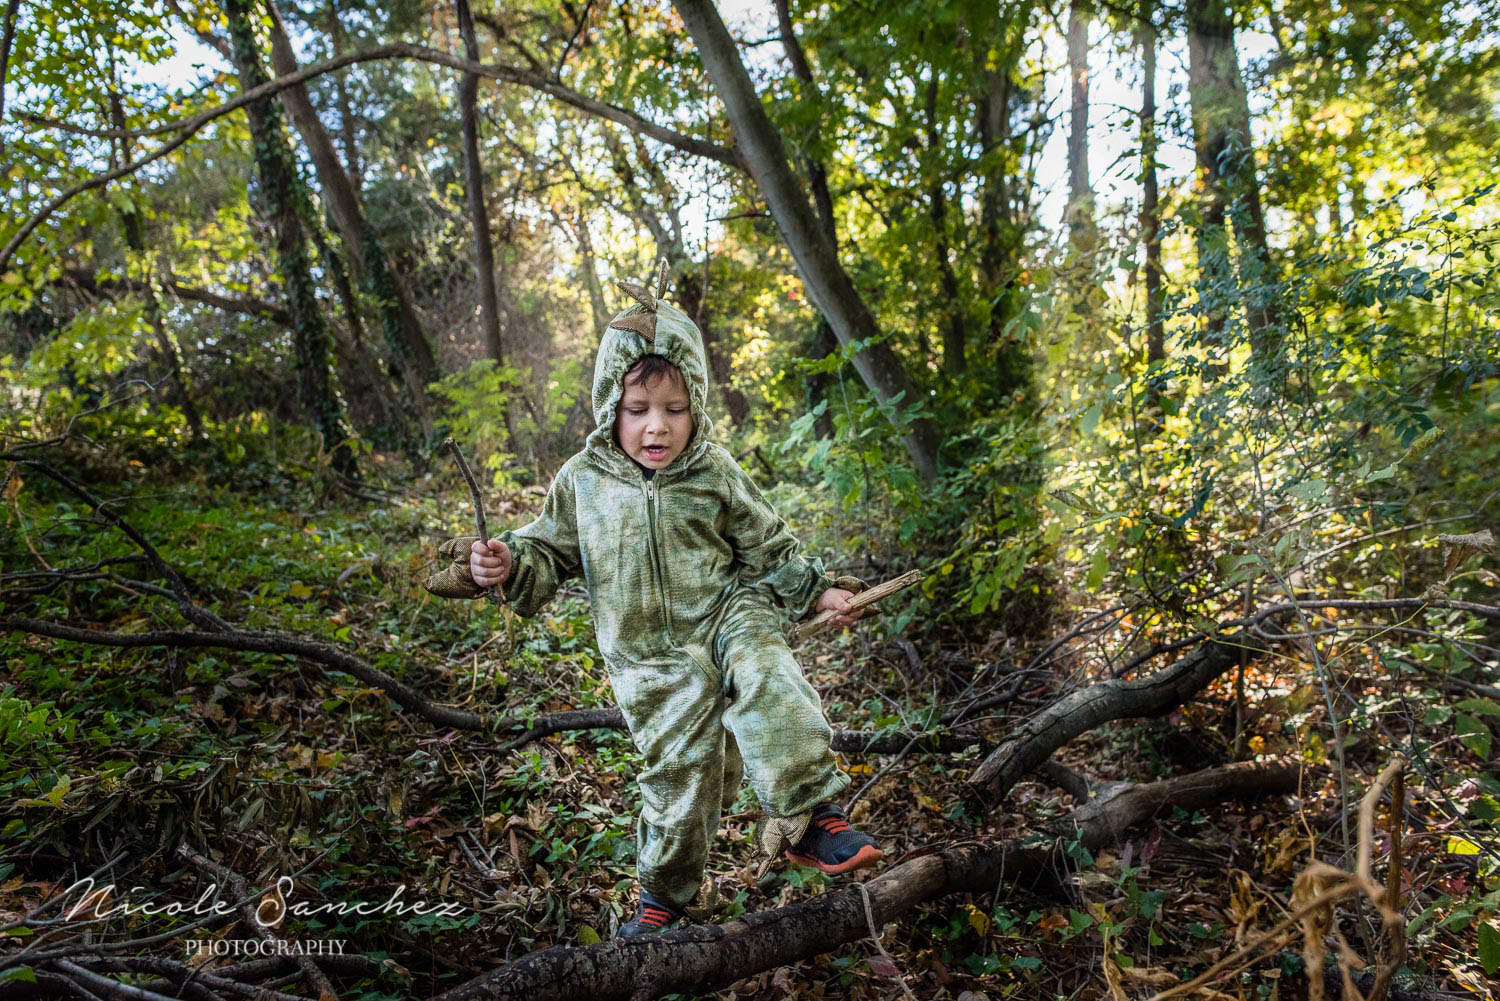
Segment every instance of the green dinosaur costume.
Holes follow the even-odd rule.
[[[831,582],[818,559],[800,555],[798,542],[730,454],[708,438],[712,425],[706,413],[707,373],[701,333],[685,314],[637,287],[621,284],[641,301],[612,320],[599,349],[593,386],[593,406],[598,426],[556,476],[537,520],[497,537],[511,548],[515,564],[503,591],[517,614],[532,616],[549,601],[564,580],[581,574],[586,582],[599,643],[618,702],[644,761],[638,861],[639,882],[658,899],[686,907],[697,893],[722,809],[735,799],[742,767],[768,817],[769,849],[779,855],[781,837],[795,844],[813,806],[850,785],[830,751],[830,725],[783,637],[783,617],[802,618]],[[626,371],[650,351],[663,355],[685,375],[695,432],[681,455],[650,478],[613,440],[615,415]],[[445,544],[453,565],[428,581],[429,591],[465,598],[477,593],[467,569],[469,538]]]

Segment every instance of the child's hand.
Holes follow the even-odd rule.
[[[499,540],[491,540],[486,544],[477,540],[472,544],[469,562],[470,574],[476,584],[486,588],[504,584],[509,578],[513,562],[512,555],[507,545]]]
[[[853,596],[853,592],[841,588],[833,587],[828,589],[822,594],[814,608],[814,612],[831,611],[837,613],[828,621],[832,628],[842,628],[851,624],[865,613],[863,608],[849,609],[849,601]]]

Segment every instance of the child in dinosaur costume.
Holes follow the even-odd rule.
[[[883,856],[872,838],[852,828],[833,798],[850,784],[830,751],[831,728],[783,637],[782,620],[829,609],[840,626],[860,616],[847,602],[863,584],[852,578],[828,579],[820,560],[799,554],[799,543],[730,454],[709,439],[705,353],[700,332],[686,314],[659,299],[664,287],[664,268],[655,293],[627,281],[619,284],[639,301],[608,324],[598,354],[591,398],[598,427],[557,474],[536,521],[484,544],[475,539],[451,539],[441,550],[455,562],[425,585],[443,597],[472,597],[497,584],[516,614],[531,616],[548,602],[564,580],[581,574],[586,581],[598,640],[615,695],[644,761],[638,840],[639,908],[619,932],[625,939],[658,931],[682,919],[698,893],[722,810],[736,798],[743,768],[767,816],[760,843],[770,859],[782,856],[835,873],[873,865]]]

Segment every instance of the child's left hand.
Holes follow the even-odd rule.
[[[814,608],[814,614],[827,610],[842,614],[836,614],[828,621],[832,628],[842,628],[850,625],[864,614],[864,608],[849,609],[849,601],[853,596],[853,592],[841,588],[833,587],[826,590],[820,597]]]

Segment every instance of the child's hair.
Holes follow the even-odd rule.
[[[686,382],[680,370],[662,354],[649,353],[644,355],[627,370],[626,385],[648,385],[663,376],[673,376]]]

